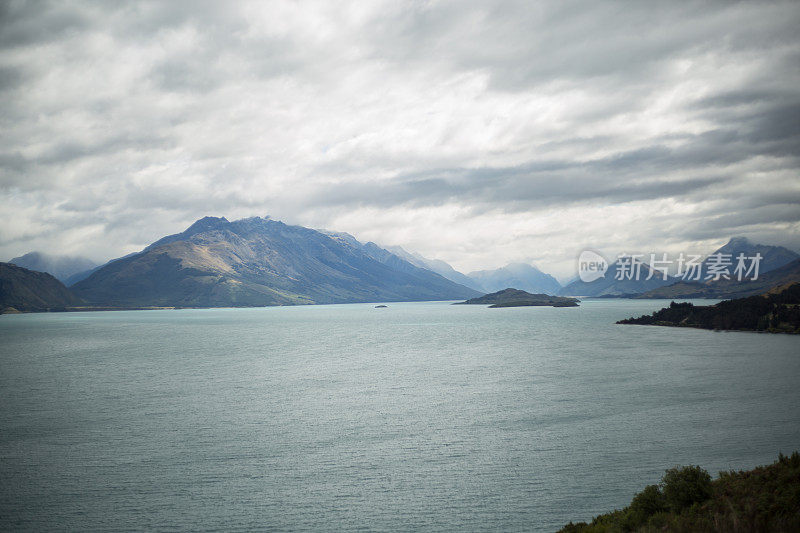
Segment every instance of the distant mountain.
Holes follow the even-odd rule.
[[[478,295],[476,291],[452,282],[432,272],[414,266],[372,243],[363,245],[355,239],[258,217],[229,222],[226,218],[205,217],[192,224],[186,231],[160,239],[137,254],[110,262],[73,286],[74,292],[92,304],[124,306],[188,306],[199,307],[289,305],[295,304],[463,299]]]
[[[734,237],[726,244],[710,255],[721,254],[730,254],[734,266],[736,263],[736,259],[739,254],[743,254],[747,257],[751,257],[758,253],[762,256],[759,267],[759,273],[765,273],[774,270],[800,258],[800,255],[784,247],[756,244],[743,237]],[[704,262],[703,279],[707,272],[708,258]]]
[[[745,282],[722,280],[716,282],[705,279],[716,254],[725,254],[721,257],[730,262],[731,275],[737,263],[738,254],[743,254],[747,258],[760,254],[759,277],[784,266],[800,258],[798,254],[784,247],[755,244],[742,237],[736,237],[707,257],[700,265],[699,272],[700,281],[684,280],[670,276],[666,281],[657,272],[650,281],[645,279],[649,270],[646,264],[642,264],[642,274],[638,280],[615,280],[619,263],[612,264],[604,277],[589,283],[578,280],[569,283],[560,291],[561,295],[618,297],[631,296],[647,298],[679,298],[700,297],[719,298],[740,297],[761,292],[774,285],[769,285],[771,278],[766,278],[764,283],[749,285]],[[792,274],[787,272],[785,283],[792,279]],[[711,287],[704,288],[705,284]]]
[[[408,262],[418,267],[430,270],[452,281],[479,291],[486,292],[481,285],[471,278],[464,274],[456,270],[450,265],[444,261],[435,259],[428,259],[417,253],[411,253],[399,246],[385,247],[389,251]]]
[[[494,292],[509,287],[515,287],[530,292],[552,294],[557,294],[562,288],[559,282],[552,276],[541,271],[533,265],[522,263],[513,263],[494,270],[486,270],[470,272],[467,276],[486,292]]]
[[[49,273],[61,281],[66,283],[71,276],[90,270],[96,266],[94,262],[86,258],[80,257],[51,255],[35,251],[12,259],[8,262],[30,270]]]
[[[736,279],[699,282],[690,282],[682,281],[646,292],[637,296],[637,298],[664,299],[704,298],[720,299],[739,298],[760,294],[775,288],[800,281],[800,258],[789,263],[760,275],[757,280],[744,279],[740,282]]]
[[[492,308],[509,307],[538,306],[569,307],[573,307],[578,306],[579,301],[574,298],[561,297],[544,294],[532,294],[525,291],[512,288],[507,288],[497,292],[473,298],[458,304],[477,305],[488,305]]]
[[[38,311],[61,308],[68,306],[78,306],[83,303],[76,296],[51,274],[31,270],[9,263],[0,263],[0,313],[18,311]]]
[[[621,266],[619,260],[610,265],[604,276],[591,282],[585,282],[578,279],[565,286],[558,294],[562,295],[592,297],[624,297],[643,293],[667,285],[675,283],[676,279],[669,277],[665,281],[662,274],[657,272],[648,280],[650,269],[647,264],[639,263],[640,273],[637,279],[616,279]]]
[[[470,272],[466,275],[456,270],[445,261],[429,259],[417,253],[411,253],[398,246],[385,248],[405,260],[419,267],[427,269],[437,273],[450,280],[482,292],[489,293],[498,291],[508,287],[518,287],[522,290],[538,293],[556,294],[561,288],[561,284],[553,277],[541,271],[533,265],[522,263],[513,263],[497,269]]]

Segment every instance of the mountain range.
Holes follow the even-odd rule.
[[[473,279],[462,273],[456,270],[450,265],[444,261],[436,259],[428,259],[417,253],[409,252],[399,246],[391,246],[386,249],[403,259],[416,266],[430,270],[452,281],[479,291],[486,292],[482,286]]]
[[[556,295],[561,288],[561,284],[552,276],[543,272],[533,265],[522,263],[512,263],[498,269],[474,271],[464,275],[442,260],[428,259],[417,253],[411,253],[398,246],[393,246],[386,249],[415,265],[435,272],[455,282],[485,293],[491,293],[511,287],[534,293],[544,293],[550,295]]]
[[[604,276],[588,283],[577,279],[561,289],[558,294],[566,296],[591,297],[624,297],[641,293],[650,290],[675,283],[676,279],[669,277],[664,281],[662,274],[657,272],[649,279],[650,269],[646,263],[636,262],[640,270],[640,275],[631,279],[616,279],[622,266],[619,260],[610,265]]]
[[[764,293],[773,288],[800,281],[800,258],[787,264],[759,275],[758,279],[739,281],[735,279],[700,282],[686,281],[680,281],[671,285],[662,287],[637,295],[636,298],[669,299],[702,298],[720,299],[741,298]]]
[[[772,288],[800,280],[800,255],[784,247],[755,244],[742,237],[736,237],[714,252],[702,263],[700,279],[698,281],[674,279],[672,284],[644,291],[637,298],[739,298],[762,293]],[[734,267],[740,253],[750,258],[760,253],[761,258],[757,279],[753,280],[751,274],[740,281],[732,274],[728,279],[705,279],[709,272],[710,257],[717,254],[724,254],[730,257]]]
[[[755,244],[742,237],[735,237],[708,256],[698,267],[700,281],[686,281],[680,278],[670,276],[665,280],[658,272],[648,281],[649,268],[647,264],[641,263],[641,274],[638,279],[616,280],[617,273],[620,266],[619,261],[612,263],[603,277],[588,283],[578,279],[565,286],[558,294],[564,295],[598,297],[614,297],[633,296],[647,298],[721,298],[740,297],[763,292],[773,286],[769,284],[773,281],[780,284],[800,280],[791,268],[782,274],[765,278],[763,275],[781,268],[800,258],[798,254],[784,247]],[[734,279],[713,281],[704,279],[708,275],[713,256],[720,254],[732,261],[731,274],[735,268],[737,255],[742,254],[746,257],[754,257],[757,253],[761,255],[759,270],[759,277],[764,279],[760,282],[747,279],[740,281]]]
[[[299,226],[292,226],[267,218],[254,217],[231,222],[224,218],[206,217],[197,221],[183,232],[165,237],[146,247],[142,252],[110,262],[73,286],[72,290],[79,297],[93,305],[136,306],[183,306],[202,307],[288,305],[298,304],[461,299],[477,296],[479,292],[451,281],[431,271],[414,266],[372,243],[362,244],[356,240]]]
[[[734,238],[714,253],[728,254],[734,260],[741,252],[750,258],[757,253],[762,256],[758,281],[728,279],[691,281],[657,275],[648,280],[648,266],[642,262],[640,279],[615,279],[621,264],[613,263],[603,277],[588,283],[576,279],[562,288],[556,279],[530,264],[513,263],[499,269],[461,273],[442,260],[433,260],[399,247],[384,247],[372,242],[362,243],[350,234],[288,225],[270,218],[254,217],[231,222],[224,218],[202,217],[183,232],[163,237],[140,251],[96,267],[87,259],[55,256],[34,252],[11,260],[21,267],[57,274],[73,291],[55,287],[43,277],[24,278],[47,294],[62,296],[40,298],[19,289],[25,282],[19,271],[5,270],[4,292],[13,288],[15,301],[23,308],[38,309],[80,304],[97,307],[198,307],[285,305],[295,304],[467,299],[512,287],[535,294],[594,297],[687,298],[734,298],[759,293],[800,279],[800,256],[784,247],[754,244],[743,238]],[[710,256],[701,265],[702,279],[709,270]],[[28,294],[29,304],[24,303],[21,294]]]

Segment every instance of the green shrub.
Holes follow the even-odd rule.
[[[626,522],[626,527],[632,530],[646,523],[651,516],[657,513],[667,510],[663,493],[657,485],[649,485],[643,490],[635,495],[628,509],[628,516]]]
[[[589,523],[568,524],[561,531],[565,533],[602,533],[633,532],[640,533],[673,532],[689,533],[694,532],[766,531],[782,533],[800,532],[800,453],[795,452],[788,456],[780,454],[776,463],[746,471],[720,472],[718,479],[712,481],[706,471],[697,466],[677,467],[667,470],[659,485],[648,486],[634,497],[630,505],[626,508],[597,516]]]
[[[696,503],[701,503],[712,497],[712,484],[711,477],[707,471],[698,466],[687,466],[685,467],[675,467],[667,470],[661,481],[662,491],[665,505],[670,511],[678,513]]]

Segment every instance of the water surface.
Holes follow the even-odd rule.
[[[471,530],[546,531],[626,505],[635,492],[660,478],[665,468],[678,464],[698,464],[710,471],[751,468],[800,447],[800,337],[795,336],[614,325],[615,320],[663,308],[665,301],[587,300],[578,308],[488,308],[434,303],[389,304],[385,310],[366,304],[273,308],[3,315],[0,324],[0,529],[130,530]]]

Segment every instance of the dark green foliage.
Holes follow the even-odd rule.
[[[640,532],[662,531],[677,532],[800,532],[800,454],[795,452],[790,456],[780,455],[775,463],[748,471],[721,472],[718,479],[712,481],[708,473],[698,466],[678,467],[667,470],[659,485],[650,485],[635,496],[628,507],[595,517],[591,523],[570,523],[559,531],[563,533]]]
[[[6,309],[11,308],[21,311],[33,311],[62,310],[68,306],[82,305],[81,300],[59,281],[48,273],[32,271],[9,263],[0,263],[0,314]]]
[[[744,330],[795,333],[800,332],[800,283],[796,283],[777,293],[772,293],[733,300],[727,300],[712,306],[696,306],[690,303],[680,303],[672,302],[669,306],[650,315],[618,321],[619,324],[679,326],[721,330]]]
[[[653,515],[667,510],[667,506],[664,495],[661,490],[657,485],[649,485],[642,491],[635,495],[628,509],[628,520],[630,525],[633,526],[644,523]]]
[[[696,503],[702,503],[711,497],[712,491],[711,478],[708,472],[697,466],[687,466],[682,468],[677,467],[667,470],[662,480],[662,487],[663,501],[669,511],[679,513]]]

